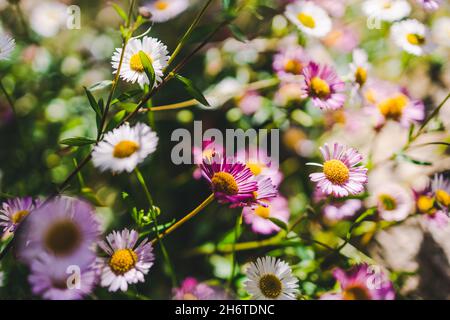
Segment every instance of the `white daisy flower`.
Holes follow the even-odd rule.
[[[368,54],[362,49],[358,48],[353,51],[352,57],[353,57],[352,62],[350,65],[350,69],[352,73],[350,78],[361,87],[364,85],[367,80],[368,70],[370,69],[370,65],[368,61]]]
[[[316,37],[323,37],[328,34],[331,30],[332,26],[332,22],[325,10],[311,2],[298,2],[287,5],[285,13],[286,17],[293,23],[303,32],[308,35]]]
[[[369,17],[385,21],[391,22],[399,20],[409,15],[411,11],[411,7],[407,0],[366,0],[362,5],[363,12]]]
[[[425,54],[431,50],[430,37],[429,32],[425,25],[414,19],[409,19],[394,24],[391,29],[391,36],[394,42],[401,48],[407,52],[416,56],[420,56]]]
[[[66,23],[67,19],[67,6],[64,4],[59,2],[55,2],[44,2],[34,7],[31,13],[30,20],[30,25],[32,29],[42,37],[52,37],[56,35]]]
[[[8,60],[11,54],[15,48],[15,40],[9,36],[5,34],[0,34],[0,60]]]
[[[139,122],[135,127],[131,127],[127,123],[106,134],[103,140],[96,145],[93,151],[92,157],[94,166],[98,168],[102,171],[110,170],[115,173],[119,173],[123,171],[132,172],[138,164],[144,161],[147,156],[155,151],[158,142],[158,138],[155,132],[148,126]]]
[[[189,0],[155,0],[148,3],[143,6],[148,9],[152,15],[151,20],[158,23],[167,21],[177,16],[188,8],[189,4]]]
[[[298,293],[298,279],[293,276],[291,269],[287,263],[270,256],[257,259],[256,263],[251,263],[246,272],[248,279],[244,284],[246,290],[251,294],[253,299],[258,300],[295,300]]]
[[[138,82],[142,86],[145,84],[149,84],[149,80],[144,70],[139,54],[142,50],[148,57],[152,64],[155,74],[156,79],[155,84],[162,82],[163,73],[163,69],[167,66],[169,58],[168,53],[167,46],[157,39],[147,36],[142,39],[133,39],[129,41],[126,47],[123,62],[121,68],[120,75],[123,80],[134,83]],[[112,65],[115,70],[114,73],[116,73],[118,68],[122,51],[122,48],[117,48],[112,58]]]
[[[401,221],[407,218],[413,210],[414,206],[414,202],[411,194],[406,189],[401,186],[397,184],[390,183],[378,186],[377,190],[374,191],[374,197],[368,202],[374,202],[377,207],[379,216],[386,221]]]
[[[128,284],[134,284],[140,282],[145,282],[144,277],[153,265],[154,257],[152,245],[146,239],[136,246],[139,235],[135,230],[124,229],[120,232],[114,231],[107,236],[105,241],[101,241],[99,244],[103,251],[108,254],[109,258],[101,258],[98,262],[98,267],[101,273],[101,280],[100,285],[103,287],[109,287],[109,291],[113,292],[119,290],[125,292],[128,288]]]

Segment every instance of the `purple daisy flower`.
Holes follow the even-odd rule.
[[[210,184],[216,198],[221,203],[230,203],[231,206],[237,206],[244,202],[250,201],[254,199],[254,192],[258,190],[258,184],[249,168],[244,164],[239,162],[235,162],[230,159],[228,160],[218,154],[212,158],[204,158],[203,162],[200,166],[203,176]]]
[[[204,283],[201,283],[193,277],[189,277],[184,280],[179,288],[173,288],[173,300],[228,300],[229,298],[227,294],[222,290],[218,288],[210,286]]]
[[[345,90],[345,83],[341,80],[333,69],[327,65],[321,66],[311,61],[303,70],[304,82],[302,90],[302,94],[303,98],[311,97],[314,105],[315,106],[327,110],[335,110],[341,108],[344,104],[346,97],[342,92]]]
[[[45,299],[52,300],[79,300],[91,293],[97,281],[97,277],[94,265],[95,257],[93,256],[90,264],[84,267],[68,264],[54,264],[54,258],[48,255],[44,254],[34,260],[31,264],[31,272],[28,278],[33,294],[38,295]]]
[[[115,291],[120,290],[124,292],[128,289],[128,284],[133,284],[145,281],[144,277],[153,265],[154,257],[152,244],[146,239],[137,245],[139,235],[137,231],[125,229],[119,232],[115,231],[111,233],[106,237],[106,241],[102,241],[98,244],[107,255],[108,253],[109,258],[100,258],[98,262],[98,268],[101,274],[101,287],[109,287],[109,291]]]
[[[72,264],[82,266],[86,266],[94,255],[93,248],[98,240],[99,232],[99,224],[95,218],[95,214],[93,209],[88,203],[74,198],[66,197],[58,197],[34,210],[23,223],[18,234],[18,255],[20,259],[30,265],[35,259],[45,253],[54,258],[52,263],[56,264],[60,263],[65,265]]]
[[[335,203],[326,205],[323,209],[323,213],[325,218],[330,221],[338,221],[350,218],[356,215],[356,214],[362,207],[362,201],[357,199],[350,199],[343,202]]]
[[[442,0],[416,0],[424,9],[432,11],[437,10],[441,4]]]
[[[310,165],[318,166],[323,168],[323,172],[310,174],[310,181],[317,182],[317,186],[324,194],[333,195],[336,197],[345,197],[351,195],[355,195],[363,192],[364,186],[367,182],[367,168],[358,165],[363,159],[362,155],[352,148],[347,147],[338,143],[334,143],[332,150],[326,143],[320,150],[325,161],[323,165],[318,163],[307,163]]]
[[[298,47],[290,47],[287,49],[282,50],[274,56],[273,64],[273,68],[276,73],[280,79],[291,81],[289,80],[295,80],[295,79],[302,75],[303,68],[307,65],[310,59],[303,49],[304,48]]]
[[[0,226],[2,226],[4,231],[14,232],[17,227],[30,212],[39,206],[39,200],[34,200],[30,197],[26,197],[22,198],[17,198],[8,200],[2,204],[2,206],[0,209]]]
[[[265,235],[274,233],[279,231],[281,229],[268,218],[275,218],[286,223],[288,222],[290,216],[290,212],[287,201],[283,196],[278,196],[267,201],[265,206],[261,205],[249,207],[245,207],[243,210],[243,216],[245,223],[251,226],[251,230],[256,233]]]
[[[326,294],[321,297],[322,300],[395,300],[395,292],[392,283],[388,279],[384,272],[366,264],[362,264],[356,266],[346,273],[343,269],[337,268],[333,273],[334,277],[340,285],[342,291],[338,293],[330,293]]]

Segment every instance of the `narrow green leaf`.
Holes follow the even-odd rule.
[[[428,161],[424,161],[415,159],[405,154],[402,153],[397,155],[397,158],[414,164],[424,166],[429,166],[433,165],[433,163]]]
[[[94,84],[88,88],[90,92],[95,91],[96,91],[104,89],[112,85],[112,81],[110,80],[103,80],[105,81],[101,81]]]
[[[78,147],[93,144],[97,141],[89,138],[81,137],[73,137],[75,138],[71,138],[65,139],[60,141],[60,144],[71,146],[76,146]]]
[[[120,17],[126,22],[127,22],[128,18],[128,17],[124,10],[118,5],[114,3],[111,3],[113,7]]]
[[[109,122],[107,126],[106,131],[108,131],[112,130],[122,121],[125,116],[127,112],[126,110],[122,110],[118,112],[117,112],[114,116]]]
[[[144,68],[144,70],[149,80],[149,87],[152,88],[153,88],[156,78],[154,69],[150,60],[146,53],[142,51],[139,51],[139,56],[141,60],[141,62]]]
[[[88,98],[89,103],[91,107],[99,117],[103,117],[102,116],[101,110],[95,98],[92,94],[90,90],[85,87],[85,91]]]
[[[142,92],[142,90],[138,89],[134,90],[131,90],[131,91],[120,94],[119,96],[111,101],[111,105],[117,104],[117,103],[125,101],[132,98],[136,96]]]
[[[228,25],[228,28],[232,34],[234,38],[241,42],[245,42],[248,40],[247,38],[240,28],[233,24],[229,24],[231,25]]]
[[[270,217],[269,220],[285,231],[288,231],[288,227],[286,223],[276,218]]]
[[[192,81],[180,75],[176,74],[175,78],[183,84],[187,92],[194,98],[202,104],[206,106],[210,106],[209,102],[206,99],[202,93],[198,88],[196,88]]]

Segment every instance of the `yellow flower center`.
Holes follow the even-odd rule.
[[[73,221],[69,220],[62,220],[51,225],[44,236],[44,244],[46,248],[56,256],[66,256],[74,252],[78,247],[82,240],[82,235],[77,225]]]
[[[130,60],[130,68],[135,71],[140,73],[144,72],[144,67],[140,58],[139,53],[137,53],[133,55]],[[147,54],[146,54],[150,61],[152,62],[152,61],[151,57]]]
[[[368,102],[372,104],[375,104],[376,102],[376,98],[375,91],[372,89],[370,89],[365,92],[365,97]]]
[[[368,291],[364,288],[359,286],[350,286],[343,291],[343,296],[344,300],[369,300],[370,298]]]
[[[404,109],[408,103],[408,98],[403,94],[399,94],[395,97],[387,99],[378,104],[378,108],[380,112],[386,119],[399,120],[399,119],[402,115]]]
[[[440,189],[436,191],[436,200],[441,204],[446,207],[449,207],[450,205],[450,195],[444,190]]]
[[[29,214],[29,211],[27,210],[20,210],[22,211],[18,211],[13,214],[11,219],[14,224],[16,224],[20,223],[23,219],[24,218]]]
[[[270,206],[266,207],[262,206],[258,206],[255,210],[255,214],[262,218],[267,219],[270,217]]]
[[[407,36],[406,37],[408,42],[413,45],[421,45],[425,43],[425,37],[421,35],[417,34],[407,34]]]
[[[320,98],[325,98],[329,96],[330,92],[330,87],[327,83],[327,82],[322,79],[318,77],[314,77],[311,81],[311,88],[314,95]]]
[[[234,195],[238,193],[239,189],[238,185],[236,181],[232,175],[226,172],[218,172],[213,175],[211,181],[214,192],[218,192],[223,193],[227,195]]]
[[[247,166],[254,176],[256,176],[260,175],[265,166],[263,164],[255,163],[247,163]]]
[[[389,211],[395,210],[397,207],[397,200],[390,195],[386,194],[380,194],[378,197],[381,205],[384,210]]]
[[[110,268],[115,274],[122,275],[132,269],[136,264],[138,260],[137,254],[131,249],[120,249],[115,251],[111,257],[109,263]]]
[[[260,278],[259,283],[259,287],[261,291],[264,296],[270,299],[275,299],[281,295],[283,287],[282,283],[278,277],[276,275],[272,274],[265,274]]]
[[[361,86],[363,86],[367,80],[367,70],[361,67],[358,67],[355,73],[355,81]]]
[[[285,62],[284,68],[286,72],[297,75],[301,73],[303,68],[303,65],[299,62],[291,59]]]
[[[316,25],[314,18],[310,15],[303,13],[299,13],[297,17],[301,24],[306,27],[309,28],[313,29]]]
[[[423,195],[422,195],[418,198],[417,202],[417,206],[420,212],[425,213],[431,212],[434,206],[434,199],[430,197]]]
[[[323,166],[323,172],[328,180],[335,184],[341,185],[348,181],[350,172],[347,166],[341,161],[336,159],[331,159],[333,160],[326,161]]]
[[[163,10],[167,9],[169,5],[167,1],[160,0],[155,3],[155,8],[162,11]]]
[[[139,145],[136,143],[132,141],[126,140],[124,140],[115,145],[113,152],[113,157],[121,159],[129,157],[133,154],[139,149]]]

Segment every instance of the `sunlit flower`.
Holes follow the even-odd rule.
[[[367,53],[363,49],[359,49],[359,48],[354,50],[352,55],[353,59],[350,65],[350,69],[352,73],[351,76],[352,80],[361,87],[366,83],[370,66]]]
[[[254,198],[254,194],[258,189],[258,184],[249,168],[243,163],[231,161],[234,159],[227,159],[222,156],[218,155],[212,158],[204,158],[203,162],[200,166],[203,176],[210,184],[212,190],[216,198],[221,203],[228,203],[232,206],[236,206],[248,201],[252,201]]]
[[[317,182],[317,187],[321,189],[324,194],[333,195],[336,197],[344,197],[350,195],[355,195],[364,191],[364,186],[367,182],[367,170],[364,166],[358,166],[363,159],[362,155],[352,148],[347,147],[338,143],[335,143],[331,149],[326,143],[320,150],[325,161],[323,164],[313,163],[308,163],[311,165],[315,165],[323,168],[323,172],[310,174],[311,181]]]
[[[100,258],[99,265],[99,269],[101,273],[101,280],[100,285],[103,287],[108,287],[109,291],[115,291],[120,290],[124,292],[128,289],[128,285],[146,281],[144,277],[153,265],[154,257],[152,244],[145,239],[137,246],[137,242],[140,234],[134,230],[125,229],[120,232],[114,231],[107,236],[105,241],[101,241],[99,245],[109,258]]]
[[[150,20],[158,23],[167,21],[177,16],[188,8],[189,4],[189,0],[155,0],[143,5],[150,11],[151,15]]]
[[[417,212],[425,217],[428,222],[440,228],[443,228],[447,226],[450,220],[449,216],[450,188],[450,182],[441,175],[436,174],[431,182],[430,181],[426,187],[420,190],[413,190],[414,194]]]
[[[23,198],[17,198],[8,200],[2,204],[2,206],[0,209],[0,226],[2,226],[4,232],[9,231],[14,232],[17,227],[28,214],[37,207],[39,206],[39,200],[34,200],[30,197]]]
[[[258,258],[256,262],[252,262],[246,271],[247,279],[244,285],[247,292],[251,294],[253,299],[258,300],[295,300],[298,293],[298,280],[292,275],[292,271],[287,263],[270,256],[267,256],[262,258]]]
[[[246,224],[250,225],[253,232],[261,234],[270,234],[279,231],[280,229],[276,224],[269,220],[269,218],[275,218],[287,224],[289,219],[290,213],[287,200],[283,196],[278,196],[267,201],[265,206],[261,205],[244,207],[243,212],[243,217]]]
[[[425,25],[418,21],[413,19],[409,19],[394,24],[391,29],[391,36],[394,42],[401,48],[409,53],[419,56],[423,55],[431,51],[430,34],[428,30]]]
[[[334,277],[340,285],[341,291],[338,293],[331,293],[323,295],[320,299],[327,300],[395,300],[395,292],[391,283],[384,272],[380,270],[376,267],[372,267],[366,264],[362,264],[356,266],[347,272],[339,268],[336,269],[333,273]]]
[[[344,104],[346,97],[343,93],[345,89],[345,83],[343,82],[332,68],[326,65],[321,66],[311,61],[303,70],[304,82],[302,90],[302,94],[303,98],[311,97],[314,106],[315,106],[325,110],[329,109],[334,110],[341,108]]]
[[[124,171],[131,172],[135,169],[138,164],[142,162],[152,153],[156,150],[158,139],[156,133],[152,131],[150,127],[142,123],[138,123],[135,127],[130,127],[127,123],[104,135],[104,139],[97,144],[94,148],[92,156],[94,165],[102,171],[110,170],[115,173],[119,173]]]
[[[162,81],[163,73],[164,68],[167,66],[169,58],[168,53],[167,46],[157,39],[155,38],[145,36],[143,39],[133,39],[129,41],[126,47],[124,56],[120,72],[120,75],[123,80],[134,83],[138,82],[142,86],[149,83],[149,80],[144,70],[144,67],[140,58],[139,52],[142,51],[146,54],[152,64],[155,74],[155,86]],[[116,48],[116,49],[112,58],[112,65],[116,73],[118,69],[122,52],[122,48]]]
[[[303,32],[308,35],[316,37],[322,37],[328,34],[332,27],[332,22],[326,11],[320,7],[316,5],[311,2],[297,2],[287,5],[285,13],[286,17],[294,24]]]
[[[437,10],[441,4],[442,2],[442,0],[416,0],[421,6],[427,10],[433,11],[431,10]]]
[[[362,201],[357,199],[350,199],[343,202],[339,202],[326,205],[323,210],[324,217],[328,220],[333,222],[351,218],[355,216],[358,211],[362,208]]]
[[[24,220],[22,225],[18,234],[18,255],[20,259],[30,264],[38,257],[46,254],[53,260],[52,263],[56,265],[66,265],[74,264],[80,266],[86,266],[92,259],[94,255],[93,248],[99,236],[99,223],[97,222],[93,208],[86,202],[74,198],[64,197],[58,197],[38,207]]]
[[[0,34],[0,60],[8,60],[10,57],[15,48],[15,40],[9,36],[5,34]]]
[[[444,209],[450,209],[450,180],[445,178],[442,174],[436,174],[433,179],[431,183],[431,190],[435,196],[437,203]]]
[[[302,70],[308,63],[310,59],[305,52],[302,47],[291,47],[282,50],[274,56],[273,65],[274,70],[281,79],[290,81],[295,79],[302,75]]]
[[[41,1],[33,9],[30,16],[30,27],[38,34],[43,37],[52,37],[56,35],[62,28],[66,24],[67,18],[67,6],[60,2],[55,1],[49,2]]]
[[[411,195],[402,187],[396,184],[383,184],[379,189],[375,191],[373,197],[377,207],[378,213],[381,219],[388,221],[401,221],[407,218],[412,211],[414,204]]]
[[[173,288],[173,300],[227,300],[228,298],[227,294],[219,288],[207,285],[208,284],[198,282],[195,278],[189,277],[182,281],[180,288]]]
[[[366,0],[362,5],[362,9],[367,16],[371,18],[391,22],[399,20],[409,15],[411,11],[411,7],[407,0]]]
[[[95,256],[93,256],[91,262],[87,266],[83,266],[68,264],[54,264],[52,258],[45,254],[39,256],[31,263],[30,270],[30,274],[28,278],[33,294],[38,295],[45,299],[52,300],[77,300],[82,299],[92,292],[98,278],[93,264],[95,260]]]

